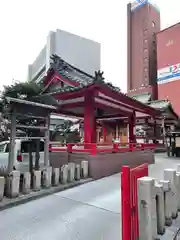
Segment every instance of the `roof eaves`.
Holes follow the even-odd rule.
[[[87,82],[91,83],[94,79],[95,78],[91,75],[75,67],[68,63],[58,56],[59,55],[53,54],[51,58],[52,59],[51,68],[53,68],[55,72],[56,71],[61,75],[71,81],[74,81],[79,83],[82,84],[85,82]],[[81,77],[83,79],[80,81]],[[72,75],[75,75],[73,78]]]

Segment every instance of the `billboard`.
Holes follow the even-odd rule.
[[[177,64],[173,65],[172,65],[158,70],[157,73],[157,80],[158,84],[161,84],[173,81],[179,80],[180,78],[180,63]]]
[[[134,10],[139,8],[143,6],[150,1],[146,0],[136,0],[132,2],[131,3],[131,11],[135,11]]]

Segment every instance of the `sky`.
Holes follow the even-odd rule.
[[[13,80],[25,81],[27,77],[27,68],[28,64],[33,62],[40,51],[46,42],[46,38],[50,30],[60,29],[68,31],[73,33],[96,41],[101,43],[101,48],[102,52],[101,59],[101,65],[106,78],[115,85],[120,87],[124,91],[126,91],[127,79],[126,66],[127,68],[127,15],[126,6],[129,1],[127,0],[65,0],[7,0],[0,2],[0,70],[1,77],[0,82],[0,90],[3,90],[3,85],[7,85],[11,84]],[[180,21],[179,8],[180,10],[180,1],[178,0],[154,0],[153,2],[157,4],[161,11],[161,29],[165,28]]]

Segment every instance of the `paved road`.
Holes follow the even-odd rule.
[[[116,174],[116,175],[93,182],[62,192],[12,208],[0,212],[0,217],[1,221],[0,228],[0,239],[5,240],[37,240],[41,239],[46,240],[108,240],[121,240],[120,215],[120,174]],[[150,167],[150,175],[154,177],[162,178],[164,168],[169,168],[176,167],[180,160],[163,158],[165,157],[161,154],[156,156],[156,164],[151,166]],[[169,230],[168,240],[171,240],[172,231]]]

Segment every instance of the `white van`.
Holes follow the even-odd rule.
[[[29,171],[29,154],[28,150],[29,140],[16,139],[15,142],[15,147],[14,162],[13,166],[15,170],[19,170],[21,173]],[[10,141],[3,141],[5,142],[0,142],[0,168],[6,168],[8,167],[8,163],[9,151]],[[44,142],[42,139],[40,142],[40,161],[39,159],[40,164],[40,168],[43,168],[44,164]],[[36,149],[32,149],[33,161],[34,164],[35,162],[35,155]]]

